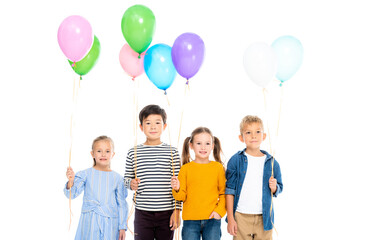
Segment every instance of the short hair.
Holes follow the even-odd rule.
[[[242,119],[242,120],[240,124],[240,133],[241,135],[243,131],[245,126],[246,125],[254,123],[258,123],[260,124],[262,129],[264,129],[263,123],[261,119],[258,116],[248,115],[246,116]]]
[[[159,115],[161,116],[164,124],[166,124],[167,116],[167,115],[164,109],[157,105],[147,105],[140,111],[139,116],[139,120],[141,125],[143,124],[143,120],[145,119],[150,115],[154,114]]]

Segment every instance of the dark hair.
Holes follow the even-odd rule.
[[[207,133],[211,135],[212,137],[213,143],[214,145],[213,154],[215,161],[216,161],[222,164],[221,157],[222,150],[221,149],[221,144],[218,138],[214,136],[213,135],[212,133],[208,128],[204,127],[197,127],[191,134],[191,136],[186,138],[183,144],[182,157],[182,165],[183,165],[190,162],[190,160],[189,143],[193,143],[193,142],[195,135],[203,133]]]
[[[110,137],[103,135],[101,136],[100,136],[95,139],[94,140],[92,144],[92,151],[94,150],[94,146],[96,142],[101,141],[109,141],[112,148],[112,152],[114,152],[114,144],[113,140]],[[94,164],[93,166],[96,166],[96,163],[95,158],[93,158]]]
[[[154,114],[159,115],[161,116],[164,124],[166,124],[167,116],[167,115],[164,109],[157,105],[147,105],[140,111],[139,116],[139,120],[141,125],[143,124],[143,120],[145,119],[150,115]]]

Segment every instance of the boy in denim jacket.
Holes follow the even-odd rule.
[[[274,217],[271,195],[275,197],[282,192],[283,187],[279,163],[268,153],[260,149],[260,144],[265,140],[266,136],[263,130],[263,122],[258,116],[246,116],[242,121],[240,125],[240,133],[239,137],[240,141],[246,144],[246,148],[232,156],[227,165],[226,178],[227,179],[226,186],[227,218],[228,223],[227,228],[229,234],[233,235],[235,240],[244,240],[263,239],[268,240],[272,239],[272,232]]]

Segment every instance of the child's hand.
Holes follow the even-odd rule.
[[[178,191],[180,188],[180,183],[177,176],[173,176],[171,180],[171,187],[176,191]]]
[[[140,184],[140,179],[137,178],[132,180],[131,179],[130,186],[132,190],[137,190],[138,188],[139,182]]]
[[[125,230],[121,229],[120,231],[119,229],[119,236],[118,240],[125,240],[126,234],[125,235]]]
[[[172,231],[178,228],[179,228],[180,224],[180,210],[176,209],[175,209],[172,214],[170,218],[170,226]]]
[[[75,176],[75,174],[72,168],[70,167],[68,167],[67,170],[66,175],[69,180],[68,187],[68,189],[72,187],[73,185],[74,180]]]
[[[229,217],[228,219],[227,230],[229,234],[233,236],[237,236],[237,224],[235,220],[234,219],[230,220],[229,221]]]
[[[277,189],[277,180],[272,176],[269,181],[269,186],[271,190],[272,193],[275,193]]]
[[[221,219],[221,217],[217,212],[213,211],[209,217],[209,219],[213,218],[219,220]]]

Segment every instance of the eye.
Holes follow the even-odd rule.
[[[247,135],[250,135],[252,133],[248,131],[244,133]]]
[[[198,145],[201,145],[201,143],[199,142],[195,143]]]
[[[258,129],[256,133],[259,134],[262,132],[259,130]]]

